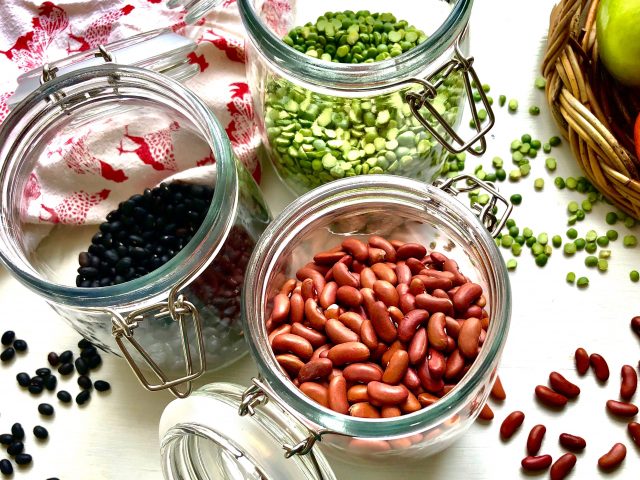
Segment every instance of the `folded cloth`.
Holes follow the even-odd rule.
[[[236,156],[259,181],[260,169],[256,154],[260,142],[254,119],[254,112],[245,74],[244,32],[235,0],[225,0],[221,6],[195,25],[185,25],[183,11],[167,9],[164,0],[63,0],[38,3],[22,0],[2,0],[0,6],[0,123],[8,113],[6,102],[15,89],[20,74],[61,58],[143,32],[166,27],[195,41],[198,47],[187,59],[199,67],[199,73],[186,83],[213,111],[227,133]],[[103,222],[107,213],[116,208],[119,202],[180,172],[191,169],[190,176],[198,177],[197,167],[210,165],[201,173],[208,176],[215,161],[207,145],[178,120],[157,117],[153,112],[141,114],[137,111],[135,117],[121,116],[67,132],[51,141],[30,177],[23,196],[26,203],[21,210],[29,223],[89,224]]]

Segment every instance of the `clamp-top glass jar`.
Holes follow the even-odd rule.
[[[508,330],[511,311],[511,296],[507,271],[493,238],[502,229],[511,207],[491,186],[467,177],[433,186],[393,176],[381,175],[340,180],[318,188],[294,201],[266,230],[252,257],[244,290],[243,321],[252,355],[258,366],[259,376],[243,394],[241,387],[225,384],[210,384],[196,391],[189,399],[172,402],[165,410],[159,425],[165,479],[196,478],[334,479],[325,459],[314,445],[319,440],[350,461],[422,458],[446,448],[466,430],[477,416],[491,389]],[[337,413],[308,398],[290,379],[273,352],[266,325],[272,309],[271,301],[286,281],[316,253],[341,244],[345,237],[378,235],[403,242],[418,242],[455,259],[470,281],[482,285],[490,318],[489,328],[480,352],[468,371],[451,391],[430,406],[395,418],[361,418]],[[486,189],[491,198],[485,207],[477,206],[476,216],[449,194],[479,187]],[[499,203],[503,213],[498,220],[491,212]],[[458,189],[463,179],[473,183]],[[233,417],[234,411],[245,417]]]
[[[191,381],[204,372],[218,369],[240,358],[247,351],[240,321],[240,294],[248,259],[270,216],[256,183],[232,153],[228,137],[208,107],[199,98],[176,81],[155,71],[103,61],[142,55],[135,63],[185,78],[186,56],[194,44],[170,32],[159,31],[100,49],[101,65],[88,66],[71,62],[44,67],[42,85],[15,106],[0,129],[0,205],[3,221],[0,230],[0,260],[19,281],[44,299],[78,332],[105,350],[125,356],[144,386],[151,390],[167,388],[180,397],[191,390]],[[126,170],[131,187],[118,187],[117,179],[97,196],[91,188],[104,181],[97,159],[88,154],[88,144],[106,133],[113,136],[115,154],[146,145],[159,149],[160,155],[171,149],[169,144],[151,145],[139,131],[152,126],[151,132],[164,131],[169,142],[179,131],[181,146],[203,155],[197,158],[173,158],[170,166],[139,162],[140,167]],[[30,202],[34,197],[34,175],[48,176],[47,188],[64,185],[65,169],[55,170],[49,153],[51,145],[66,145],[82,131],[83,150],[75,152],[73,167],[84,174],[73,186],[77,203],[65,200],[49,209],[54,217],[43,223],[31,214]],[[112,223],[90,226],[74,225],[71,213],[108,199],[121,212]],[[149,380],[140,365],[152,370],[160,382]],[[91,51],[74,60],[95,62]],[[189,227],[175,226],[181,219],[193,220]],[[138,41],[150,39],[157,41],[142,46]],[[77,280],[78,271],[88,279]],[[202,167],[200,158],[211,159]]]
[[[473,58],[468,56],[468,26],[473,0],[373,1],[300,2],[295,0],[238,0],[239,9],[249,37],[247,73],[267,154],[281,179],[297,194],[338,178],[367,174],[387,173],[401,175],[428,182],[434,181],[440,172],[448,152],[478,155],[485,151],[485,136],[495,122],[491,106],[481,87],[476,92],[488,117],[486,122],[479,120],[471,85],[481,85],[473,67]],[[456,133],[466,97],[477,129],[467,141]],[[307,27],[318,19],[317,26],[345,51],[339,52]],[[422,31],[414,48],[402,39],[409,24]],[[375,36],[380,37],[379,49],[368,48],[364,42]],[[291,29],[299,26],[303,29],[288,36]],[[374,19],[372,11],[385,14]],[[410,39],[419,34],[411,29]]]

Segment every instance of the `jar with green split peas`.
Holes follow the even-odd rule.
[[[0,260],[17,280],[46,301],[78,333],[106,351],[125,357],[142,383],[150,390],[170,388],[175,395],[182,395],[190,390],[190,381],[205,372],[216,370],[240,359],[247,351],[240,319],[240,296],[249,257],[271,217],[258,187],[246,169],[234,157],[228,137],[208,107],[180,83],[155,71],[100,60],[94,66],[75,68],[51,78],[12,108],[0,131],[0,207],[3,220],[0,230]],[[200,225],[183,247],[148,271],[129,276],[124,283],[76,286],[79,254],[87,251],[100,225],[73,225],[64,222],[35,224],[27,214],[26,201],[33,189],[33,178],[47,157],[47,146],[79,131],[90,131],[84,142],[91,143],[100,132],[117,130],[119,136],[132,119],[153,119],[154,125],[177,124],[193,149],[200,149],[216,160],[213,165],[198,168],[188,162],[176,162],[176,169],[132,168],[126,171],[135,192],[113,186],[107,199],[115,208],[126,204],[132,195],[145,200],[161,183],[179,184],[196,195],[209,191],[207,201],[197,213]],[[154,231],[146,230],[146,216],[141,231],[148,243],[141,246],[141,251],[154,244]],[[114,249],[129,245],[119,230],[112,232]],[[187,78],[183,62],[176,60],[179,70],[173,78]],[[128,55],[114,46],[114,57],[125,59]],[[88,190],[92,184],[87,171],[87,186],[75,185]],[[171,40],[189,42],[170,32]],[[25,321],[32,321],[25,305]],[[83,54],[93,62],[93,51]],[[166,56],[161,61],[167,72]],[[194,214],[188,207],[183,215]],[[191,205],[205,200],[192,199]]]
[[[480,85],[467,52],[469,44],[468,26],[472,5],[472,0],[384,1],[360,2],[354,1],[318,2],[237,0],[247,34],[247,74],[266,155],[283,181],[296,195],[339,178],[386,173],[432,182],[440,173],[448,152],[467,152],[476,156],[485,150],[484,136],[493,125],[494,117],[484,91],[480,89],[481,102],[489,117],[485,122],[479,122],[470,90],[473,83]],[[479,129],[469,138],[463,139],[456,132],[466,102],[471,106]]]
[[[267,228],[252,255],[244,289],[243,322],[250,351],[259,373],[249,388],[223,383],[212,383],[201,388],[187,399],[171,402],[163,413],[160,424],[162,466],[165,479],[196,478],[236,479],[261,478],[272,480],[335,479],[326,459],[314,444],[320,439],[323,446],[352,464],[366,464],[424,458],[445,449],[463,434],[475,420],[491,389],[510,323],[511,295],[507,268],[494,242],[510,211],[510,205],[493,190],[489,204],[500,206],[497,220],[488,222],[491,209],[474,213],[449,194],[471,177],[465,176],[454,182],[435,186],[387,174],[338,180],[313,190],[295,200]],[[324,407],[301,392],[278,362],[269,341],[266,323],[272,312],[272,300],[287,280],[315,254],[341,244],[344,239],[355,237],[365,242],[373,235],[403,242],[417,242],[427,247],[427,253],[438,251],[455,260],[469,280],[482,285],[490,320],[486,338],[475,361],[453,390],[431,405],[414,412],[392,418],[360,418],[339,413]]]

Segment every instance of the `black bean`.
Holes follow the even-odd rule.
[[[87,376],[86,375],[82,375],[78,377],[77,382],[78,384],[82,389],[89,390],[92,388],[92,383],[91,379]]]
[[[117,264],[120,259],[120,257],[115,249],[110,249],[105,251],[102,257],[107,263],[108,264],[113,265]]]
[[[86,267],[90,265],[91,263],[91,257],[89,253],[87,252],[82,252],[79,254],[78,261],[80,266],[82,267]]]
[[[13,466],[11,462],[7,459],[3,459],[1,460],[0,461],[0,472],[4,475],[9,476],[13,474]]]
[[[20,441],[15,440],[12,444],[7,447],[7,453],[10,455],[14,456],[23,452],[24,448],[24,444]]]
[[[85,338],[83,338],[77,343],[78,348],[82,349],[86,349],[92,347],[93,347],[93,345],[90,341]]]
[[[15,332],[10,330],[4,332],[2,336],[0,342],[1,340],[2,345],[8,346],[11,345],[15,338]]]
[[[25,340],[17,339],[13,341],[13,346],[17,352],[23,352],[27,350],[28,346]]]
[[[31,394],[37,395],[43,392],[43,386],[39,385],[29,385],[28,390]]]
[[[55,477],[51,477],[47,479],[45,480],[60,480],[59,478]]]
[[[14,440],[12,435],[7,433],[3,433],[5,434],[0,434],[0,444],[4,445],[6,446],[12,444]]]
[[[42,377],[38,376],[33,376],[30,381],[30,385],[38,386],[43,387],[44,385],[44,380]]]
[[[36,375],[44,378],[50,375],[51,375],[51,371],[49,368],[43,367],[36,370]]]
[[[18,465],[26,465],[32,462],[32,458],[31,455],[25,453],[21,453],[17,455],[16,454],[15,460]]]
[[[93,383],[94,387],[97,391],[102,392],[109,390],[111,388],[109,383],[106,381],[100,380],[98,380]]]
[[[64,403],[69,403],[72,401],[72,397],[70,393],[64,390],[59,390],[56,395],[59,400]]]
[[[42,426],[38,425],[33,428],[33,433],[36,438],[41,439],[45,439],[49,436],[47,429]]]
[[[48,355],[47,359],[49,363],[52,367],[56,367],[60,364],[60,359],[57,353],[55,352],[50,352]]]
[[[29,386],[31,378],[28,373],[24,372],[20,372],[16,376],[17,381],[20,386],[25,387]]]
[[[72,373],[74,369],[74,365],[71,363],[64,363],[58,368],[58,372],[62,375],[68,375]]]
[[[81,357],[86,360],[86,359],[91,357],[97,354],[97,350],[94,346],[90,346],[86,348],[81,352]]]
[[[7,347],[0,355],[0,361],[4,362],[8,362],[13,359],[15,355],[15,351],[13,347]]]
[[[64,364],[65,363],[71,363],[73,359],[73,352],[69,350],[65,350],[67,351],[62,352],[59,357],[60,363]]]
[[[52,416],[54,413],[54,409],[52,405],[47,403],[42,403],[38,405],[38,410],[41,415],[46,416]]]
[[[93,370],[100,366],[102,362],[101,357],[99,354],[97,354],[87,360],[88,365],[91,370]]]
[[[25,435],[24,429],[20,423],[14,423],[12,426],[11,430],[14,440],[20,441],[24,439]]]
[[[77,358],[74,363],[75,365],[76,370],[80,375],[84,375],[88,372],[89,368],[86,361],[82,358]]]
[[[44,383],[45,388],[49,391],[53,391],[56,389],[57,383],[57,379],[55,375],[51,375],[46,378],[46,379]]]
[[[86,402],[90,400],[90,391],[88,390],[82,390],[76,397],[76,402],[78,405],[82,405],[86,403]]]

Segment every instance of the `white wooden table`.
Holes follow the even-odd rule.
[[[640,284],[631,283],[627,273],[633,268],[640,270],[640,249],[623,249],[621,239],[613,244],[609,270],[605,275],[589,269],[590,286],[583,291],[565,284],[566,272],[586,273],[583,252],[570,259],[556,251],[544,269],[536,267],[526,248],[523,252],[516,272],[512,274],[513,298],[512,326],[499,372],[509,398],[494,409],[497,418],[490,425],[474,425],[460,441],[443,453],[418,463],[354,469],[334,459],[332,464],[340,480],[397,478],[398,474],[407,480],[428,479],[505,479],[528,478],[519,470],[529,429],[537,423],[545,423],[548,429],[542,450],[556,458],[562,453],[557,441],[559,433],[570,432],[586,437],[588,445],[570,478],[583,479],[601,478],[596,459],[620,440],[629,447],[624,466],[605,478],[636,479],[640,470],[640,450],[633,445],[626,432],[626,423],[611,418],[604,409],[605,400],[618,396],[620,366],[625,363],[636,365],[640,356],[640,342],[629,330],[629,318],[640,313]],[[15,479],[131,479],[161,479],[157,427],[160,414],[171,398],[167,393],[148,393],[138,386],[125,362],[117,358],[104,356],[104,365],[94,377],[110,380],[114,389],[106,395],[97,395],[83,408],[62,406],[49,391],[37,398],[19,390],[14,375],[45,365],[47,352],[74,347],[80,337],[57,317],[45,303],[13,280],[5,270],[0,269],[0,331],[10,327],[29,342],[29,354],[6,366],[0,364],[0,432],[8,431],[12,423],[20,420],[27,431],[27,450],[34,455],[34,464],[13,474]],[[497,100],[500,93],[519,100],[520,110],[516,116],[498,108],[497,123],[489,141],[489,151],[481,161],[487,166],[495,154],[503,157],[510,168],[509,144],[524,132],[544,141],[557,133],[544,101],[543,93],[533,87],[542,55],[552,0],[540,0],[536,2],[477,0],[472,19],[472,48],[482,80],[492,85],[491,95]],[[538,233],[563,234],[567,228],[565,208],[569,200],[582,198],[577,192],[558,191],[544,168],[544,154],[533,160],[531,176],[517,184],[503,183],[499,186],[506,194],[521,192],[525,201],[514,213],[520,227],[528,226]],[[579,380],[582,396],[561,413],[551,413],[538,405],[532,392],[536,384],[544,384],[550,371],[557,370],[575,381],[572,355],[578,345],[605,356],[611,368],[611,378],[606,386],[599,386],[591,375]],[[503,445],[498,436],[499,424],[506,415],[517,408],[527,414],[523,428],[509,443]],[[267,168],[263,186],[274,215],[289,201],[271,170]],[[215,379],[247,384],[254,371],[251,359],[247,358],[216,375]],[[578,227],[582,236],[590,228],[602,233],[608,228],[603,215],[612,208],[600,204]],[[580,175],[566,145],[552,152],[558,160],[558,176]],[[36,405],[47,399],[57,408],[54,420],[41,420]],[[30,431],[37,422],[49,428],[50,439],[36,444]],[[533,180],[539,176],[547,181],[543,193],[534,192]],[[540,117],[531,117],[526,110],[534,103],[542,108]],[[75,378],[70,386],[61,380],[61,386],[77,393]],[[616,226],[622,237],[627,228]],[[470,159],[470,167],[479,161]]]

